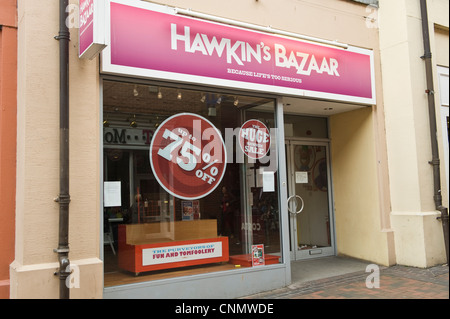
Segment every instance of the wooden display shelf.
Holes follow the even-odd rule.
[[[137,275],[142,272],[212,263],[225,262],[229,260],[228,247],[228,237],[217,237],[217,224],[216,220],[195,220],[193,221],[182,221],[125,225],[119,225],[118,234],[119,249],[118,254],[118,264],[121,269],[135,273]]]
[[[229,261],[230,263],[235,265],[239,265],[243,267],[252,267],[252,259],[251,254],[244,254],[240,255],[229,256]],[[280,256],[265,254],[264,257],[265,265],[276,264],[278,264]]]
[[[131,276],[127,273],[123,272],[115,272],[105,273],[104,278],[104,286],[109,287],[144,282],[176,278],[186,276],[199,275],[207,273],[219,272],[223,271],[227,271],[235,269],[235,265],[227,263],[221,263],[219,264],[207,264],[199,266],[185,267],[175,268],[170,271],[154,271],[150,272],[142,273],[138,276]]]

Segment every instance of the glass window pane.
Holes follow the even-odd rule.
[[[294,115],[288,115],[284,114],[285,130],[285,136],[288,137],[316,138],[328,138],[327,118],[319,117],[304,116]]]
[[[268,127],[271,135],[275,134],[274,99],[207,91],[192,90],[105,80],[103,85],[104,155],[104,182],[116,182],[120,187],[120,206],[104,206],[104,234],[105,286],[181,276],[189,274],[228,270],[280,262],[281,253],[277,182],[276,145],[274,137],[269,154],[257,161],[244,156],[239,144],[239,128],[247,119],[257,119]],[[214,126],[223,138],[227,152],[227,166],[220,183],[205,196],[193,199],[177,196],[164,185],[151,167],[149,155],[150,146],[154,137],[173,115],[191,113],[202,117]],[[157,150],[160,156],[162,149],[169,152],[163,154],[174,164],[196,173],[196,178],[204,178],[205,183],[217,176],[215,161],[210,160],[216,155],[214,150],[205,151],[206,145],[201,143],[197,153],[195,139],[190,138],[187,144],[182,132],[188,125],[166,133],[167,144]],[[138,250],[139,258],[135,258]]]

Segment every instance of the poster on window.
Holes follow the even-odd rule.
[[[181,113],[170,117],[163,122],[155,132],[150,145],[150,160],[151,168],[159,184],[170,194],[183,200],[196,200],[204,197],[211,193],[220,183],[225,173],[227,161],[226,148],[220,132],[210,121],[198,115],[190,113]]]
[[[264,253],[264,246],[263,244],[260,244],[256,245],[252,245],[252,266],[261,266],[265,264]]]
[[[104,182],[104,207],[119,207],[122,205],[121,200],[121,182],[119,181],[107,181],[109,182]]]
[[[241,127],[239,133],[239,143],[242,150],[247,157],[254,159],[260,159],[264,157],[269,152],[271,141],[270,134],[269,130],[265,124],[258,120],[253,119],[245,122]]]
[[[182,209],[182,220],[185,221],[195,220],[200,219],[200,207],[198,199],[193,201],[181,201]]]

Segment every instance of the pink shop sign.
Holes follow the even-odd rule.
[[[93,59],[105,46],[105,32],[104,28],[105,24],[104,15],[106,6],[104,0],[80,0],[78,9],[79,15],[79,58]]]
[[[157,6],[132,1],[110,0],[110,24],[109,45],[103,54],[102,72],[108,74],[129,75],[148,78],[250,90],[295,96],[306,96],[368,104],[375,104],[375,93],[372,51],[351,47],[346,49],[313,43],[291,38],[179,15],[167,8],[158,10]]]

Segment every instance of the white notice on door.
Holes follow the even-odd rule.
[[[301,184],[308,183],[308,172],[302,171],[299,171],[295,172],[295,180],[297,184]]]
[[[263,172],[263,192],[274,192],[275,190],[275,183],[274,172],[269,171],[267,172]]]

